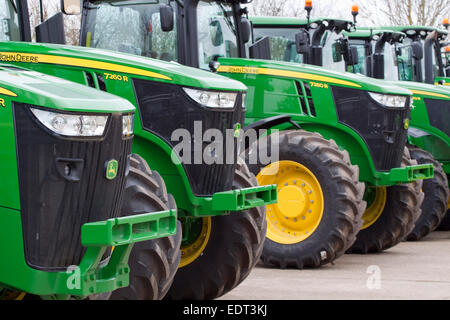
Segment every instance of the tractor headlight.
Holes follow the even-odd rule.
[[[405,96],[392,95],[369,92],[369,95],[376,101],[380,104],[386,107],[398,108],[402,108],[406,107],[406,103],[407,97]]]
[[[129,136],[133,134],[134,120],[134,115],[132,114],[128,114],[130,115],[123,115],[122,120],[123,118],[123,136]]]
[[[234,108],[238,93],[234,92],[224,92],[210,91],[200,90],[189,88],[183,88],[184,91],[195,101],[200,104],[210,108]]]
[[[53,112],[34,108],[30,108],[35,117],[46,127],[50,130],[58,134],[66,136],[88,136],[86,137],[102,136],[105,130],[108,118],[108,115],[86,115],[62,113]]]

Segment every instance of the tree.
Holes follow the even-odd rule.
[[[306,18],[306,12],[304,9],[304,1],[294,0],[254,0],[249,6],[250,14],[256,16],[276,16],[299,17]],[[339,0],[339,6],[336,0],[315,0],[311,14],[312,17],[323,17],[344,18],[351,19],[350,10],[352,3],[350,0]]]
[[[367,20],[370,25],[381,25],[385,24],[396,25],[421,25],[428,26],[441,27],[442,20],[450,15],[450,0],[380,0],[376,1],[354,0],[360,6],[361,10],[360,20]]]

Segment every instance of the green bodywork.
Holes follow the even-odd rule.
[[[352,163],[358,165],[360,169],[360,180],[375,186],[388,186],[403,182],[408,182],[418,178],[427,178],[433,175],[431,168],[417,168],[413,169],[395,168],[388,172],[380,172],[375,169],[370,152],[365,142],[360,135],[351,128],[338,122],[331,86],[339,86],[373,92],[378,92],[387,94],[410,95],[410,91],[402,89],[394,84],[388,84],[382,81],[374,81],[363,76],[333,71],[328,68],[291,63],[302,62],[301,58],[292,58],[294,54],[282,55],[271,57],[280,60],[279,62],[235,59],[219,59],[221,66],[218,71],[224,70],[234,79],[241,81],[249,87],[247,98],[247,113],[246,124],[271,116],[287,114],[305,130],[319,132],[327,139],[334,139],[341,148],[349,152]],[[254,27],[255,37],[269,36],[272,52],[277,45],[276,40],[271,39],[271,34],[280,33],[279,39],[285,36],[285,45],[290,43],[291,51],[295,51],[295,33],[308,26],[307,19],[270,17],[250,17]],[[307,112],[302,111],[299,99],[301,95],[306,97],[305,84],[309,84],[312,95],[305,100]],[[343,25],[351,22],[346,20],[316,18],[310,20],[310,25],[318,24],[324,21],[335,21]],[[267,71],[252,71],[251,69],[266,69],[273,70],[270,75],[266,75]],[[310,111],[310,98],[315,106],[315,115]],[[345,63],[334,68],[339,71],[345,71]],[[290,129],[291,125],[287,124],[277,129]],[[246,67],[248,72],[241,72],[240,67]],[[297,80],[301,85],[301,93],[297,87]],[[417,173],[407,174],[408,170],[417,171]],[[231,70],[227,66],[234,66]]]
[[[249,87],[246,103],[247,108],[246,117],[246,125],[262,119],[282,114],[291,116],[304,130],[318,132],[328,139],[333,139],[343,149],[349,152],[352,163],[358,165],[360,169],[360,180],[375,186],[387,186],[430,177],[433,173],[431,166],[417,166],[405,168],[395,168],[388,172],[380,172],[375,169],[370,152],[363,138],[351,128],[338,121],[331,89],[332,86],[342,86],[367,91],[409,96],[411,91],[387,83],[348,73],[335,72],[319,67],[283,62],[243,59],[220,58],[219,72],[242,82]],[[311,92],[311,98],[315,108],[315,116],[311,111],[307,101],[307,114],[303,113],[300,103],[300,96],[297,88],[296,81],[309,84]],[[275,128],[282,130],[293,129],[292,124],[288,123]],[[302,96],[307,96],[302,84]]]
[[[57,78],[33,71],[14,68],[10,64],[0,63],[0,134],[2,138],[2,148],[0,152],[0,178],[3,190],[0,196],[0,250],[1,254],[0,273],[0,288],[12,289],[46,297],[64,299],[74,295],[80,298],[93,294],[109,292],[121,287],[128,286],[129,280],[128,258],[134,243],[173,235],[176,231],[176,210],[156,212],[84,224],[81,233],[82,245],[87,249],[79,266],[71,272],[49,272],[38,270],[29,266],[25,257],[20,198],[15,131],[15,123],[13,117],[13,103],[31,104],[65,112],[104,113],[110,114],[114,113],[127,114],[135,112],[135,108],[126,100]],[[111,246],[116,246],[107,265],[99,265],[106,250]]]
[[[107,92],[126,99],[137,107],[134,87],[131,78],[148,79],[181,86],[212,90],[243,92],[247,89],[243,84],[230,79],[178,64],[100,49],[43,44],[36,44],[17,42],[0,43],[0,61],[4,59],[13,59],[15,54],[27,55],[37,58],[36,62],[9,61],[17,66],[29,68],[39,72],[87,85],[85,73],[100,74],[104,77]],[[200,197],[193,194],[184,168],[181,161],[172,161],[172,147],[160,137],[143,129],[139,117],[136,117],[132,152],[143,156],[153,169],[157,170],[163,177],[169,192],[175,197],[180,216],[186,215],[196,217],[221,215],[257,206],[276,202],[275,186],[262,186],[248,189],[234,190],[216,193],[211,197]],[[99,88],[98,83],[94,75],[95,87]],[[120,76],[118,81],[116,76]]]

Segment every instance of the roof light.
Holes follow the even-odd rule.
[[[312,0],[306,0],[305,3],[305,10],[307,10],[307,11],[312,9],[313,5],[313,4]]]
[[[445,28],[448,28],[450,25],[449,19],[448,18],[444,18],[443,21],[443,23],[442,23]]]

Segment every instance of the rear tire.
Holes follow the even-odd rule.
[[[237,286],[247,277],[260,258],[266,233],[265,207],[257,207],[241,212],[234,212],[229,215],[203,218],[207,227],[205,240],[198,255],[194,257],[187,262],[182,260],[181,264],[183,266],[179,268],[172,286],[167,295],[167,299],[180,300],[195,300],[214,299],[223,295]],[[234,179],[233,188],[238,189],[256,186],[258,181],[249,171],[242,160],[238,165]]]
[[[260,184],[277,184],[279,198],[278,203],[267,207],[268,232],[262,255],[262,261],[267,267],[290,268],[314,268],[333,261],[344,254],[353,243],[362,224],[362,217],[366,204],[363,200],[364,184],[359,182],[359,168],[350,163],[348,152],[340,150],[334,140],[327,140],[317,133],[300,130],[289,130],[280,133],[278,141],[274,140],[273,135],[261,138],[258,142],[252,145],[246,155],[246,163],[254,162],[253,156],[257,151],[259,156],[263,154],[271,155],[269,147],[273,144],[272,148],[279,148],[279,161],[266,166],[258,156],[257,163],[249,165],[250,170],[257,175]]]
[[[389,249],[405,239],[406,236],[413,230],[415,223],[421,212],[420,207],[423,201],[424,195],[421,191],[422,185],[422,179],[415,182],[396,186],[386,187],[378,187],[377,192],[381,192],[381,188],[385,189],[385,195],[380,212],[375,221],[371,221],[358,233],[356,241],[347,253],[358,253],[362,254],[379,252]],[[405,148],[401,166],[415,165],[417,162],[411,159],[408,149]]]
[[[442,168],[441,164],[433,158],[431,154],[419,148],[410,146],[409,150],[412,158],[416,160],[420,164],[433,164],[434,168],[434,178],[425,180],[424,179],[422,189],[425,196],[421,208],[421,214],[415,225],[413,231],[407,236],[407,240],[412,241],[416,241],[423,238],[433,231],[439,226],[445,215],[447,210],[449,193],[447,177]]]
[[[175,275],[180,260],[181,226],[177,221],[177,233],[172,236],[136,243],[133,248],[128,262],[130,269],[130,287],[121,288],[112,292],[110,300],[158,300],[163,298],[169,289]],[[130,159],[130,171],[126,182],[124,202],[122,209],[122,216],[126,216],[146,212],[154,212],[177,208],[172,195],[168,194],[163,180],[157,172],[151,170],[144,159],[137,154],[133,154]]]

